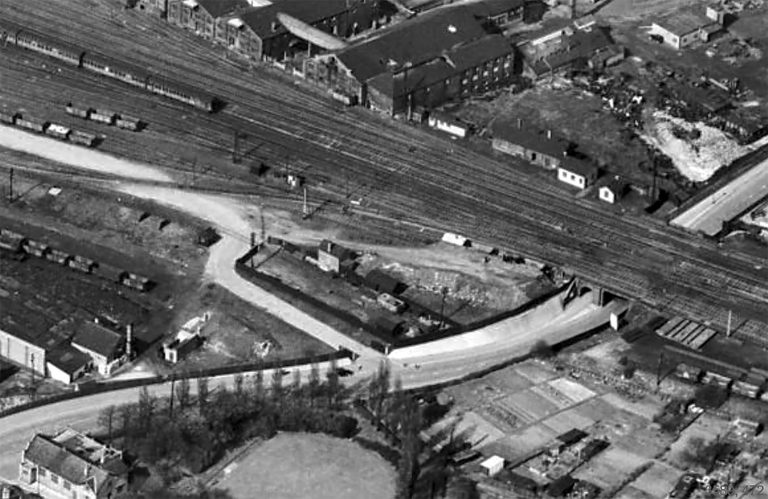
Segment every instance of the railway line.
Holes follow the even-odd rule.
[[[540,175],[530,174],[509,158],[506,165],[415,129],[389,122],[360,109],[345,109],[311,91],[304,92],[266,70],[244,72],[222,58],[203,41],[169,26],[158,26],[140,36],[132,36],[131,50],[118,50],[129,63],[163,67],[164,71],[195,85],[213,89],[228,105],[219,115],[189,118],[205,133],[186,130],[187,136],[201,141],[188,149],[221,156],[233,130],[245,131],[264,145],[259,152],[268,162],[285,160],[286,151],[292,152],[292,165],[307,174],[333,177],[337,192],[347,176],[384,211],[429,225],[436,224],[494,244],[565,267],[622,294],[699,320],[709,320],[723,328],[729,309],[750,318],[763,318],[768,297],[766,259],[756,261],[738,253],[724,259],[714,244],[646,217],[616,217],[584,199],[576,199],[552,180],[542,182]],[[100,44],[116,35],[96,26],[100,22],[112,26],[98,7],[94,16],[38,0],[30,0],[29,6],[13,10],[12,18],[67,35],[69,43]],[[172,133],[184,133],[173,122],[179,110],[170,105],[153,108],[148,120],[158,120]],[[93,30],[64,31],[65,24],[82,21],[85,15]],[[157,53],[150,50],[153,36],[163,40],[165,50]],[[124,26],[118,36],[142,33],[134,26]],[[157,102],[149,98],[136,101],[138,106]]]

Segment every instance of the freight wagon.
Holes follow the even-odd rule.
[[[53,137],[64,140],[67,140],[71,132],[69,128],[56,124],[50,124],[45,131],[46,134]]]
[[[4,112],[0,112],[0,122],[13,125],[16,123],[17,119],[21,117],[21,114],[17,112],[12,113]]]
[[[85,119],[89,119],[92,111],[92,109],[88,108],[81,108],[76,106],[71,103],[66,103],[66,112],[71,115]]]
[[[57,249],[51,249],[46,256],[46,259],[55,263],[61,264],[62,265],[67,266],[69,261],[72,257],[67,253]]]
[[[88,147],[93,147],[96,141],[96,137],[95,135],[79,131],[72,131],[69,137],[69,140],[74,143],[84,145]]]
[[[117,114],[108,110],[102,109],[95,109],[90,115],[90,120],[109,125],[113,125]]]
[[[28,240],[23,246],[24,251],[29,254],[36,257],[41,258],[45,258],[50,248],[47,244],[33,240]]]
[[[28,118],[18,117],[15,121],[16,126],[23,128],[27,130],[32,131],[39,133],[44,133],[49,124],[48,122],[37,120],[32,118]]]
[[[140,120],[126,115],[120,115],[116,121],[116,125],[120,128],[129,130],[134,131],[138,131],[140,124]]]
[[[94,260],[79,255],[75,255],[69,262],[69,267],[82,272],[87,273],[91,272],[95,265]]]

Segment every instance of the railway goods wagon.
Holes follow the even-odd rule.
[[[45,133],[50,136],[64,140],[68,138],[71,132],[69,128],[56,124],[51,124],[46,128]]]
[[[41,53],[42,53],[76,66],[80,66],[84,53],[82,49],[65,43],[54,40],[26,29],[24,29],[16,33],[15,38],[16,45]]]
[[[69,141],[77,144],[84,145],[88,147],[94,147],[96,140],[96,135],[90,134],[84,132],[73,130],[69,136]]]
[[[13,125],[16,123],[17,119],[21,117],[21,114],[16,112],[12,113],[0,111],[0,122]]]
[[[151,76],[147,83],[147,90],[191,105],[209,112],[213,112],[216,102],[215,97],[208,93],[187,86],[179,83],[170,81],[159,77]]]
[[[94,268],[92,269],[92,273],[104,279],[114,283],[121,283],[128,273],[122,269],[113,266],[105,263],[96,263]]]
[[[91,259],[79,255],[75,255],[69,262],[69,267],[82,272],[87,273],[91,273],[95,265],[95,261]]]
[[[49,245],[38,241],[32,240],[28,240],[23,246],[24,251],[29,254],[36,257],[41,258],[45,258],[50,249]]]
[[[116,117],[116,113],[108,110],[102,109],[97,109],[90,113],[90,120],[102,123],[109,125],[113,125],[115,121]]]
[[[0,249],[1,249],[14,254],[23,252],[23,246],[26,240],[26,238],[21,234],[6,230],[0,230]]]
[[[52,262],[67,266],[72,257],[71,255],[63,251],[56,249],[51,249],[46,255],[46,259]]]
[[[27,130],[32,131],[39,133],[44,133],[49,125],[49,123],[45,121],[42,121],[31,118],[18,117],[15,122],[16,126],[23,128]]]
[[[79,107],[70,102],[66,104],[66,112],[71,115],[74,116],[85,119],[89,119],[93,109],[89,108]]]
[[[122,115],[117,118],[116,123],[117,127],[133,131],[138,131],[140,124],[140,120],[136,118],[126,115]]]
[[[131,85],[146,89],[147,81],[150,75],[145,71],[121,62],[115,61],[105,56],[88,52],[82,59],[82,67],[87,70],[120,80]]]
[[[126,286],[143,292],[148,290],[151,284],[150,280],[146,277],[131,273],[129,273],[122,279],[122,284]]]

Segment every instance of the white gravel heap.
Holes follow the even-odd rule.
[[[722,131],[699,122],[691,123],[679,118],[673,117],[662,111],[654,111],[650,118],[646,120],[646,126],[641,138],[656,147],[669,156],[680,173],[692,181],[701,182],[708,180],[718,169],[729,164],[751,150],[747,147],[740,146]],[[697,128],[701,134],[699,138],[692,140],[676,138],[673,132],[675,127],[690,131]]]

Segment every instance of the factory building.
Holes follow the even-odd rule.
[[[295,53],[308,52],[309,48],[306,42],[289,30],[278,18],[278,14],[294,19],[298,25],[308,26],[338,38],[346,38],[371,28],[382,15],[382,2],[378,0],[328,0],[307,2],[302,0],[280,0],[270,4],[253,7],[230,15],[221,16],[216,22],[215,33],[215,40],[226,45],[230,49],[246,57],[257,60],[272,60],[279,61],[292,57]]]
[[[169,23],[192,31],[206,39],[211,40],[222,37],[217,34],[218,20],[224,16],[250,7],[248,0],[169,0],[167,18]]]
[[[725,12],[709,5],[704,13],[687,10],[678,12],[652,23],[651,33],[661,37],[666,44],[678,50],[689,46],[698,41],[705,42],[714,34],[722,30]]]
[[[419,109],[432,109],[446,102],[485,92],[508,83],[514,73],[514,47],[501,35],[488,33],[469,7],[459,6],[434,10],[408,20],[379,35],[338,51],[305,61],[305,74],[308,79],[339,93],[344,93],[373,109],[392,115],[411,115]]]

